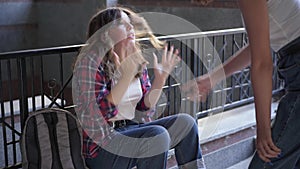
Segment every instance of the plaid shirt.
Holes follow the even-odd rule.
[[[76,64],[74,70],[73,85],[73,89],[74,87],[73,94],[74,101],[77,106],[76,111],[78,117],[84,130],[83,135],[83,155],[87,158],[94,158],[98,155],[98,151],[101,146],[105,146],[112,138],[114,134],[114,130],[108,125],[107,121],[118,113],[117,107],[106,99],[106,96],[109,94],[112,87],[112,80],[109,80],[106,74],[103,69],[103,65],[101,63],[101,58],[94,56],[97,54],[93,54],[82,57]],[[149,110],[144,103],[144,97],[151,87],[147,69],[143,71],[142,77],[140,78],[143,96],[136,106],[136,110],[143,111],[143,112]],[[148,111],[147,116],[151,116],[154,111]]]

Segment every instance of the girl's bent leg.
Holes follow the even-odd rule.
[[[198,127],[195,121],[191,116],[187,115],[181,115],[180,114],[179,119],[181,119],[181,125],[178,126],[184,128],[184,126],[191,126],[190,130],[186,133],[188,133],[178,144],[174,145],[175,150],[175,154],[179,168],[180,169],[205,169],[205,167],[201,152],[200,144],[199,142]]]
[[[157,125],[143,127],[135,126],[129,126],[121,129],[113,136],[108,144],[102,147],[96,160],[91,160],[87,159],[88,166],[95,166],[94,162],[101,168],[90,168],[93,169],[98,169],[102,168],[113,169],[130,169],[134,166],[136,166],[140,169],[154,169],[152,168],[165,169],[166,167],[167,154],[170,144],[170,140],[169,135],[166,129],[162,127]]]
[[[149,123],[143,124],[143,126],[154,125],[160,125],[164,127],[168,130],[171,140],[171,148],[175,148],[175,154],[177,162],[180,168],[193,169],[204,169],[205,167],[202,157],[199,141],[198,132],[198,128],[195,119],[189,115],[185,114],[179,114],[177,115],[170,116],[160,119],[159,119]]]
[[[132,158],[128,158],[116,155],[109,152],[103,149],[102,148],[99,152],[98,156],[95,158],[89,158],[85,160],[86,162],[87,167],[90,169],[130,169],[135,166],[136,160]]]

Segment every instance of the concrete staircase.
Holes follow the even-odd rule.
[[[252,156],[255,150],[255,139],[256,129],[254,104],[252,104],[241,107],[215,115],[203,118],[198,120],[198,124],[200,135],[200,141],[203,153],[204,160],[206,165],[207,169],[247,169],[250,162]],[[171,157],[169,161],[168,169],[177,169],[175,157]],[[272,112],[275,112],[277,106],[276,102],[272,104]],[[272,113],[271,117],[274,118],[275,117],[275,113]]]
[[[254,139],[252,138],[248,138],[250,139],[243,140],[239,142],[229,146],[210,153],[205,155],[204,154],[204,158],[207,169],[227,169],[234,166],[242,161],[246,160],[247,159],[252,155],[254,150],[253,143]],[[247,164],[242,163],[243,168],[237,168],[235,169],[240,169],[247,168]]]
[[[247,169],[249,163],[251,159],[252,154],[253,156],[254,148],[253,144],[254,142],[254,138],[247,138],[249,139],[242,140],[238,142],[228,146],[209,153],[203,155],[206,166],[206,169]],[[172,157],[168,160],[169,165],[168,169],[178,169],[174,157]]]

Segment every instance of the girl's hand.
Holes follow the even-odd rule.
[[[164,81],[168,78],[169,75],[176,65],[180,62],[181,58],[178,56],[179,52],[177,48],[174,53],[174,46],[171,46],[170,50],[168,52],[168,46],[166,45],[163,52],[162,56],[162,60],[161,63],[158,63],[158,61],[157,57],[154,52],[153,54],[154,58],[154,72],[155,78],[157,78]]]
[[[125,78],[129,80],[132,80],[136,75],[142,71],[146,64],[148,64],[148,63],[144,58],[139,55],[141,54],[132,54],[125,57],[121,62],[118,55],[114,51],[113,56],[114,54],[114,61],[121,74],[123,78]]]

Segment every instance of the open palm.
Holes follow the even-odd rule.
[[[159,63],[158,64],[158,59],[155,53],[153,53],[154,59],[154,74],[156,78],[165,79],[163,80],[167,79],[167,78],[176,65],[180,62],[181,58],[178,56],[179,52],[177,48],[174,52],[174,46],[171,46],[170,50],[168,52],[168,48],[169,47],[165,46],[162,56],[161,62]]]

